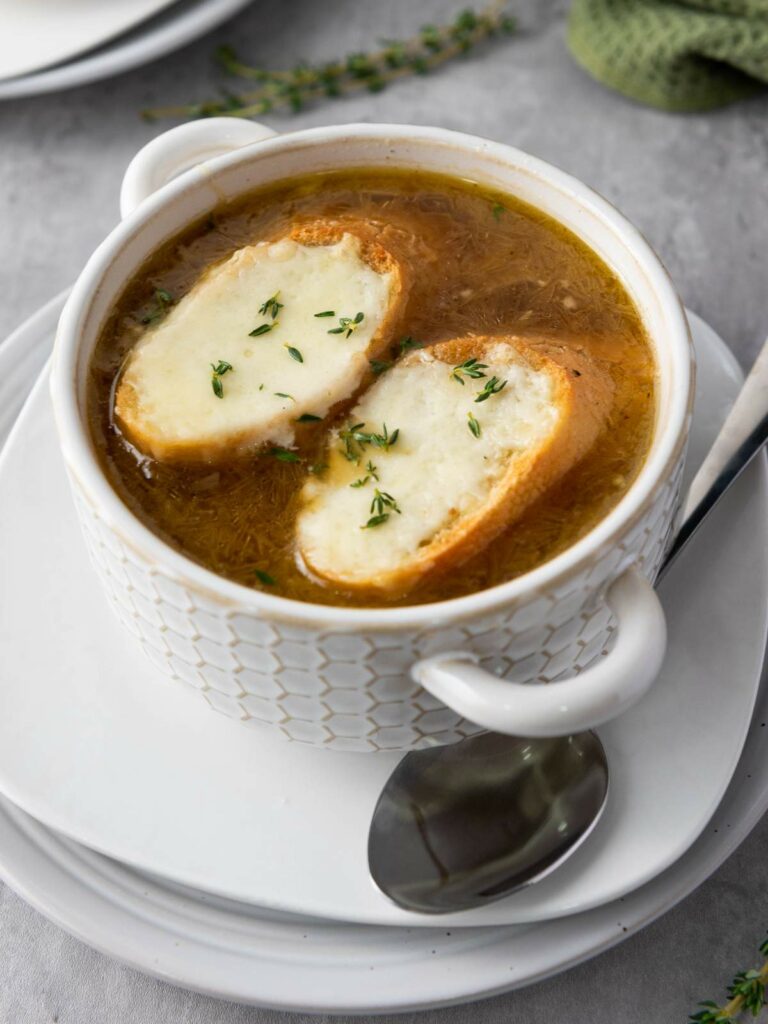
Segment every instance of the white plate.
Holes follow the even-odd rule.
[[[102,44],[137,25],[170,4],[174,0],[112,0],[108,3],[95,3],[91,0],[23,0],[0,0],[0,22],[4,30],[0,34],[0,80],[24,75],[66,60]]]
[[[489,996],[545,979],[600,953],[640,930],[694,890],[734,851],[768,808],[768,685],[763,685],[745,747],[729,790],[705,832],[673,867],[618,902],[570,917],[534,925],[468,929],[380,928],[297,918],[232,903],[148,878],[56,835],[0,797],[0,876],[33,906],[86,943],[148,974],[210,995],[298,1012],[365,1014],[425,1009]]]
[[[15,78],[0,81],[0,100],[40,94],[75,87],[118,74],[156,59],[183,46],[204,34],[249,4],[252,0],[177,0],[169,10],[164,11],[134,31],[115,40],[108,46],[56,67]],[[24,6],[27,0],[9,0],[12,6]],[[105,3],[96,1],[96,6],[111,7],[112,0]],[[157,0],[153,0],[155,9],[164,5]],[[142,6],[153,6],[148,0]]]
[[[201,889],[282,910],[370,923],[434,926],[434,918],[407,913],[387,902],[368,879],[365,853],[367,826],[378,793],[399,755],[340,754],[282,742],[211,713],[198,699],[187,699],[137,653],[112,616],[86,560],[61,466],[44,377],[18,420],[0,465],[0,791],[35,817],[84,844],[136,866]],[[725,500],[662,592],[670,620],[671,646],[660,680],[640,704],[602,731],[612,769],[612,788],[606,813],[589,840],[564,867],[537,886],[482,909],[444,918],[447,925],[483,925],[548,919],[594,907],[636,888],[674,862],[701,832],[723,794],[740,753],[758,683],[766,628],[765,466],[756,463]],[[712,332],[694,318],[700,366],[699,407],[694,429],[694,462],[710,442],[738,386],[738,367]],[[0,349],[0,408],[19,394],[20,351],[32,353],[48,346],[55,319],[55,305]]]

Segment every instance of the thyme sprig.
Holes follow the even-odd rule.
[[[223,399],[224,395],[224,390],[222,381],[222,377],[228,372],[233,371],[233,367],[228,361],[220,360],[216,363],[211,363],[212,375],[211,382],[213,392],[218,399]]]
[[[376,359],[370,359],[369,364],[373,375],[377,377],[392,368],[398,357],[404,355],[405,353],[425,347],[426,343],[415,339],[407,335],[390,347],[389,354],[392,357],[388,360]]]
[[[298,463],[302,461],[301,457],[295,452],[282,448],[274,447],[267,453],[279,461],[290,463]]]
[[[402,337],[398,344],[399,346],[400,354],[425,347],[425,342],[417,340],[410,336]]]
[[[360,527],[363,529],[368,529],[382,525],[388,521],[392,513],[401,514],[401,510],[393,496],[376,488],[374,492],[374,496],[369,509],[370,517],[365,524]]]
[[[485,370],[489,367],[482,363],[475,357],[471,357],[461,364],[454,366],[451,372],[451,378],[463,386],[465,383],[463,376],[473,379],[478,379],[486,377]]]
[[[481,435],[481,428],[480,424],[470,411],[468,414],[468,428],[474,437],[479,439]]]
[[[358,312],[353,318],[349,317],[339,317],[339,327],[328,330],[328,334],[336,335],[337,334],[345,334],[345,338],[349,338],[352,333],[357,329],[364,319],[364,312]]]
[[[368,445],[387,451],[396,444],[400,434],[399,427],[389,434],[386,423],[383,424],[381,433],[367,432],[362,429],[367,424],[362,423],[352,424],[339,432],[339,436],[343,443],[344,447],[342,452],[349,461],[358,462],[363,449]]]
[[[367,472],[365,476],[356,480],[350,484],[350,487],[355,488],[360,488],[364,486],[372,479],[378,482],[379,478],[377,468],[369,459],[366,468]]]
[[[455,58],[465,54],[479,44],[495,37],[514,34],[515,20],[505,12],[506,0],[495,0],[478,12],[467,8],[446,26],[424,25],[417,34],[406,40],[385,40],[376,51],[352,53],[345,57],[318,64],[301,62],[291,69],[271,70],[245,63],[231,46],[220,47],[216,52],[217,61],[222,69],[231,76],[256,83],[255,88],[238,92],[224,91],[221,97],[196,103],[161,107],[143,111],[143,117],[150,121],[162,118],[200,118],[224,115],[246,118],[260,116],[278,110],[300,111],[309,103],[336,98],[360,91],[379,92],[394,81],[416,74],[422,75]]]
[[[744,1013],[750,1013],[753,1018],[757,1017],[762,1009],[768,1005],[766,990],[768,986],[768,936],[759,947],[759,951],[766,961],[760,969],[737,972],[727,991],[729,1002],[721,1006],[711,999],[699,1003],[700,1009],[690,1016],[689,1020],[694,1024],[736,1024]]]
[[[342,454],[350,461],[355,463],[359,462],[359,453],[356,442],[355,433],[361,428],[365,426],[364,422],[363,423],[351,424],[339,432],[339,437],[343,444]]]
[[[383,425],[381,434],[373,433],[367,435],[367,442],[371,444],[375,447],[380,448],[387,451],[396,444],[400,433],[399,428],[395,429],[390,435],[385,422]]]
[[[506,386],[508,382],[507,380],[500,381],[495,375],[487,380],[482,390],[475,399],[475,403],[479,403],[483,402],[502,391]]]
[[[262,315],[271,315],[272,320],[276,320],[280,309],[284,308],[284,304],[280,303],[278,299],[280,292],[278,291],[261,305],[258,312]]]
[[[388,509],[397,514],[401,514],[401,510],[392,495],[375,488],[374,493],[374,497],[371,503],[369,511],[372,514],[381,515]]]
[[[155,322],[163,318],[166,314],[169,308],[174,302],[174,297],[165,289],[159,288],[154,290],[154,309],[149,313],[142,317],[141,323],[147,325]]]

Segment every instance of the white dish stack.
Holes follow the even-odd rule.
[[[112,0],[108,3],[80,0],[0,0],[0,100],[58,91],[104,79],[145,64],[187,44],[212,29],[247,5],[252,0]]]

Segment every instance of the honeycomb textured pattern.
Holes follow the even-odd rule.
[[[344,751],[410,750],[458,741],[482,730],[446,707],[412,680],[409,669],[419,658],[461,648],[475,653],[485,669],[518,682],[543,685],[580,672],[607,652],[613,628],[603,597],[605,588],[627,566],[634,563],[652,579],[667,547],[678,502],[682,467],[682,452],[672,473],[660,484],[641,516],[630,525],[618,542],[597,551],[590,563],[504,607],[431,629],[357,632],[312,627],[288,618],[257,616],[245,602],[241,608],[221,603],[214,596],[175,577],[125,542],[93,506],[75,478],[71,478],[80,520],[92,561],[118,617],[155,666],[206,701],[211,708],[251,727],[270,727],[287,739]]]

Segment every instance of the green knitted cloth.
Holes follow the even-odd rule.
[[[634,99],[670,111],[690,111],[710,109],[747,96],[768,83],[768,0],[574,0],[570,15],[568,41],[576,60],[599,81]]]

